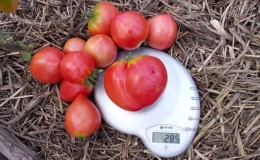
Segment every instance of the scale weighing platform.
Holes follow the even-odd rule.
[[[149,150],[153,153],[161,157],[174,157],[182,153],[188,148],[192,141],[198,128],[200,116],[200,100],[197,89],[193,80],[186,68],[179,62],[169,55],[161,51],[145,47],[142,47],[135,50],[131,51],[133,57],[140,55],[150,55],[159,58],[164,64],[167,70],[168,78],[166,87],[160,98],[155,103],[148,107],[136,112],[129,111],[122,109],[112,102],[105,92],[103,80],[104,76],[104,71],[100,74],[94,93],[95,100],[96,104],[100,111],[103,119],[112,127],[124,133],[138,136]],[[128,55],[129,51],[121,51],[119,54],[117,59],[123,59]]]

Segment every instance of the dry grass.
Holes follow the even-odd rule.
[[[260,5],[258,0],[228,0],[224,1],[212,0],[177,0],[173,1],[167,0],[114,0],[114,4],[122,10],[137,10],[148,18],[159,13],[170,13],[175,17],[179,27],[178,39],[174,45],[166,51],[185,65],[192,75],[199,90],[201,98],[201,115],[200,126],[194,141],[187,151],[174,159],[178,160],[183,159],[259,159],[260,155],[260,43]],[[139,138],[121,133],[104,123],[99,131],[88,139],[72,139],[66,134],[63,123],[64,113],[68,105],[59,100],[57,85],[42,85],[35,81],[30,75],[27,62],[22,61],[22,55],[25,50],[33,54],[41,47],[49,45],[61,47],[66,39],[73,36],[77,36],[87,39],[90,35],[84,31],[87,20],[82,15],[91,8],[97,1],[59,0],[20,0],[19,10],[14,14],[5,14],[0,11],[0,30],[5,32],[0,41],[0,123],[4,125],[27,145],[45,159],[139,159],[161,159],[146,150]],[[33,47],[25,49],[20,48],[19,41],[27,45],[31,44]]]

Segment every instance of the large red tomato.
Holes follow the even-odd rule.
[[[79,51],[75,52],[72,52],[65,55],[61,62],[60,69],[62,75],[64,79],[72,83],[76,83],[80,84],[81,83],[85,83],[85,82],[90,74],[92,73],[95,67],[95,64],[93,58],[89,55]]]
[[[60,72],[60,66],[64,53],[60,50],[58,48],[50,47],[46,47],[44,48],[39,50],[32,58],[30,62],[30,68],[32,76],[37,80],[42,83],[47,84],[53,84],[59,82],[62,78],[62,76]]]
[[[69,81],[63,80],[62,80],[59,87],[60,95],[61,99],[66,102],[72,102],[79,94],[83,94],[88,97],[92,92],[93,91],[93,87],[89,87],[88,85],[84,84],[78,84],[70,83]]]
[[[16,11],[18,7],[19,1],[20,0],[0,0],[0,10],[7,13],[12,13]]]
[[[151,47],[156,49],[163,50],[169,48],[174,42],[176,38],[178,29],[175,21],[172,17],[171,15],[167,14],[160,14],[162,15],[158,15],[152,18],[148,21],[149,27],[149,33],[147,41],[147,45]]]
[[[65,128],[66,130],[69,134],[70,135],[74,137],[85,137],[90,135],[95,132],[100,128],[101,124],[101,116],[95,104],[88,99],[83,94],[79,94],[76,98],[71,104],[66,112],[65,117]]]
[[[154,103],[160,96],[164,90],[166,86],[167,82],[167,72],[165,67],[163,63],[158,58],[151,56],[145,55],[141,55],[143,56],[138,56],[128,61],[118,61],[109,66],[106,71],[104,77],[104,84],[105,90],[109,98],[116,104],[120,107],[126,110],[133,111],[137,111],[141,109]]]
[[[84,53],[91,55],[95,62],[96,67],[100,68],[104,68],[111,64],[115,61],[117,54],[117,47],[113,40],[108,36],[103,34],[99,34],[89,38],[86,43],[85,47],[84,48]]]
[[[111,26],[111,36],[118,46],[126,50],[132,50],[138,48],[146,39],[148,35],[149,29],[149,28],[148,24],[146,20],[140,13],[133,11],[127,11],[120,14],[113,19]]]
[[[119,14],[119,11],[115,6],[108,2],[99,2],[94,8],[93,12],[93,16],[89,18],[88,25],[88,29],[91,34],[92,35],[103,34],[110,35],[110,30],[111,22],[114,17]]]
[[[85,40],[80,38],[74,37],[75,38],[71,38],[66,41],[63,48],[63,52],[66,54],[67,54],[71,52],[79,51],[83,51],[84,49],[85,44],[86,42]]]

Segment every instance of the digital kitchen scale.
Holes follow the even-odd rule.
[[[100,74],[94,93],[95,100],[96,104],[100,111],[103,119],[112,127],[124,133],[138,136],[150,151],[160,157],[173,157],[178,155],[185,151],[188,148],[192,141],[198,128],[200,116],[200,100],[197,89],[191,76],[184,66],[179,62],[169,55],[161,51],[145,47],[144,47],[131,51],[133,57],[140,55],[150,55],[159,58],[164,64],[167,70],[168,78],[166,87],[160,98],[155,103],[148,107],[136,112],[129,111],[122,109],[112,102],[105,92],[103,80],[105,71]],[[119,54],[117,59],[124,59],[128,55],[129,51],[121,51]]]

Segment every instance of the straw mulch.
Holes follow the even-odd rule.
[[[127,10],[137,10],[148,18],[160,13],[168,13],[174,16],[179,26],[178,38],[173,46],[165,51],[181,62],[191,73],[198,88],[201,100],[201,116],[199,129],[193,142],[186,152],[172,159],[258,159],[260,155],[260,43],[260,5],[258,0],[185,0],[157,0],[153,1],[147,0],[116,0],[112,2],[122,11]],[[63,159],[136,159],[140,160],[149,159],[161,159],[148,151],[138,137],[124,134],[112,128],[104,122],[100,130],[87,139],[73,139],[64,131],[64,114],[68,105],[60,100],[57,85],[42,85],[31,77],[27,62],[21,60],[24,52],[34,53],[42,47],[51,45],[62,48],[64,41],[70,37],[80,37],[86,39],[91,35],[84,30],[88,20],[84,15],[99,1],[57,0],[20,0],[19,8],[15,14],[7,14],[0,12],[0,27],[1,33],[0,50],[0,122],[30,148],[38,153],[44,159]]]

